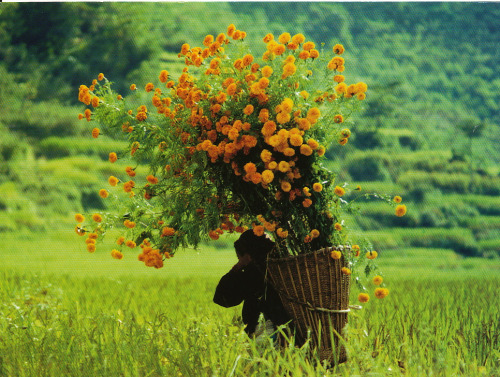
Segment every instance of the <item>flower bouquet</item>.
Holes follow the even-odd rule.
[[[101,73],[90,86],[80,85],[79,100],[90,107],[78,117],[100,124],[91,131],[95,139],[102,133],[129,139],[128,150],[110,152],[110,163],[127,158],[132,161],[126,170],[109,178],[110,188],[100,190],[101,197],[116,199],[122,210],[121,214],[112,213],[94,214],[86,224],[83,215],[78,214],[76,232],[80,235],[89,234],[86,241],[90,252],[96,251],[95,241],[113,227],[122,227],[123,235],[116,240],[118,246],[111,253],[114,258],[121,259],[126,248],[142,247],[137,259],[157,269],[181,247],[195,247],[204,240],[217,240],[223,233],[243,232],[250,227],[257,236],[268,234],[276,242],[276,248],[269,260],[269,273],[283,300],[307,307],[300,320],[309,320],[305,327],[298,326],[300,336],[306,337],[306,329],[318,330],[316,313],[327,314],[321,318],[324,328],[333,316],[342,316],[341,320],[333,319],[339,334],[347,319],[350,272],[359,261],[360,246],[351,244],[342,212],[350,209],[350,203],[343,199],[349,186],[335,183],[335,175],[322,164],[326,150],[333,143],[346,145],[352,132],[345,126],[366,97],[367,85],[362,82],[346,84],[344,74],[344,47],[338,44],[324,52],[301,34],[282,33],[276,40],[271,33],[263,37],[264,53],[258,57],[253,55],[243,32],[230,25],[224,34],[206,36],[201,47],[183,44],[178,57],[186,63],[182,73],[175,78],[166,70],[161,70],[158,77],[141,89],[134,84],[130,86],[131,96],[122,96],[112,91],[112,83]],[[319,289],[319,296],[315,298],[307,293],[299,300],[297,292],[313,286]],[[150,103],[140,105],[133,100],[138,92],[149,94]],[[139,164],[149,166],[149,176],[138,177],[135,170]],[[377,255],[375,251],[367,250],[368,263]],[[399,205],[396,214],[403,215],[407,208]],[[294,266],[282,267],[279,261],[286,261]],[[388,292],[384,287],[377,297],[384,297]],[[369,296],[364,292],[359,300],[366,302]],[[284,270],[291,271],[289,278],[283,278]],[[326,285],[331,285],[333,290],[325,293]],[[294,309],[288,305],[292,318]]]

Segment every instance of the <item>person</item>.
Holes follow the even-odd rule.
[[[286,324],[291,320],[283,306],[279,295],[266,278],[266,258],[274,247],[274,243],[264,235],[260,236],[255,235],[253,230],[246,230],[234,244],[235,250],[239,261],[232,267],[230,271],[221,278],[216,288],[213,300],[216,304],[227,308],[239,305],[243,301],[242,314],[242,320],[245,325],[245,331],[250,337],[258,335],[263,330],[258,328],[259,318],[262,312],[265,321],[267,332],[271,327],[274,333],[278,326]]]

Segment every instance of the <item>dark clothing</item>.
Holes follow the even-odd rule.
[[[215,303],[224,307],[230,307],[238,305],[243,301],[242,318],[246,326],[245,330],[248,335],[253,334],[258,323],[260,313],[263,313],[266,320],[271,320],[275,326],[279,326],[291,321],[285,310],[277,293],[270,283],[266,281],[264,274],[256,263],[252,262],[240,270],[234,268],[222,277],[216,289],[215,294],[213,299]]]

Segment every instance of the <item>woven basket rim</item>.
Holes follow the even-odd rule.
[[[351,251],[351,245],[337,245],[335,246],[325,247],[320,249],[305,253],[296,255],[292,255],[284,257],[280,257],[276,258],[270,256],[272,253],[268,256],[267,261],[270,262],[275,262],[275,263],[284,261],[288,261],[307,257],[311,255],[324,253],[326,252],[330,252],[334,250],[341,250],[339,251],[347,250]]]

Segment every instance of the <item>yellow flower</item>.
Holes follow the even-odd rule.
[[[112,258],[120,260],[123,258],[123,254],[118,250],[114,249],[111,252],[111,254]]]
[[[290,165],[285,161],[280,161],[278,165],[278,170],[279,170],[284,173],[288,172],[290,169]]]
[[[85,241],[86,244],[91,244],[89,243],[95,244],[96,242],[96,240],[89,238],[88,237]]]
[[[342,129],[340,133],[340,134],[342,138],[349,138],[351,136],[351,132],[350,130],[346,128],[347,129]]]
[[[310,234],[312,238],[316,238],[319,237],[320,233],[317,229],[312,229],[314,230],[311,230]]]
[[[267,184],[272,182],[274,178],[274,173],[270,170],[264,170],[262,173],[262,181]]]
[[[79,223],[81,223],[85,221],[85,217],[81,214],[79,214],[79,213],[75,215],[75,220]]]
[[[133,229],[136,225],[136,223],[127,219],[127,220],[124,221],[124,226],[130,229]]]
[[[278,41],[283,44],[284,44],[288,43],[291,39],[291,37],[290,33],[285,32],[278,37]]]
[[[94,214],[93,213],[92,218],[95,222],[102,222],[102,218],[100,214]]]
[[[377,258],[378,254],[377,251],[370,251],[366,253],[366,258],[369,259],[373,259]]]
[[[250,104],[246,106],[243,111],[245,113],[243,114],[249,115],[253,113],[254,109],[253,105]]]
[[[291,189],[291,185],[290,183],[286,181],[282,181],[281,184],[281,189],[285,192],[289,192]]]
[[[312,124],[316,123],[317,119],[321,116],[321,114],[320,110],[316,107],[313,107],[309,109],[307,113],[307,120]]]
[[[135,84],[131,84],[130,86],[130,90],[134,91],[134,90],[138,89],[137,88]]]
[[[340,94],[345,93],[347,89],[347,85],[343,82],[341,82],[334,88],[337,93]]]
[[[340,231],[342,230],[342,225],[339,223],[335,223],[334,226],[335,230]]]
[[[337,44],[333,47],[333,51],[334,53],[339,55],[343,53],[345,50],[343,46],[344,45],[338,44]]]
[[[346,267],[342,267],[341,272],[346,275],[351,275],[351,271],[350,269]]]
[[[345,194],[345,189],[339,186],[336,186],[334,190],[334,192],[337,196],[341,197],[342,196]]]
[[[307,142],[307,144],[312,148],[310,149],[314,150],[318,149],[319,145],[319,144],[316,140],[312,139],[309,139]]]
[[[374,294],[376,298],[381,299],[385,298],[389,293],[389,290],[385,288],[376,288],[375,290],[375,294]]]
[[[160,73],[159,78],[160,82],[165,83],[168,79],[169,74],[168,71],[164,70],[163,69]]]
[[[119,181],[118,178],[114,177],[115,176],[110,176],[108,180],[108,181],[111,186],[115,186],[117,185]]]
[[[356,96],[358,100],[364,100],[366,98],[366,94],[364,93],[357,93],[357,95]]]
[[[317,150],[318,156],[320,156],[320,157],[324,155],[326,151],[326,150],[324,146],[320,146]]]
[[[272,52],[276,55],[279,56],[283,54],[286,50],[286,47],[282,44],[276,44],[273,48]]]
[[[341,258],[342,254],[340,251],[336,250],[332,250],[330,254],[333,259],[337,259],[337,260]]]
[[[285,124],[290,121],[291,117],[292,116],[288,113],[284,112],[281,112],[277,114],[276,119],[279,124]]]
[[[393,199],[394,202],[397,203],[401,203],[402,199],[400,196],[395,196]]]
[[[294,35],[292,38],[292,43],[299,45],[303,43],[305,40],[305,39],[304,35],[299,33],[299,34]]]
[[[313,151],[310,146],[306,144],[302,144],[300,147],[300,153],[306,156],[310,156],[313,152]]]
[[[296,71],[296,67],[294,63],[290,62],[290,63],[285,64],[283,68],[283,74],[282,78],[285,78],[293,75]]]
[[[373,284],[375,285],[379,285],[383,282],[383,278],[380,276],[378,275],[373,278]]]
[[[102,190],[99,190],[99,196],[102,198],[107,198],[109,195],[108,191],[104,189],[100,189]]]
[[[271,76],[273,72],[273,69],[269,66],[264,66],[261,71],[263,77],[267,78]]]
[[[365,303],[369,301],[370,297],[368,294],[364,293],[360,293],[358,296],[358,301],[362,303]]]
[[[407,211],[406,205],[398,205],[396,208],[395,212],[396,216],[401,217],[405,215]]]
[[[315,49],[312,49],[308,52],[310,52],[310,57],[314,59],[319,57],[319,51]]]
[[[323,188],[322,184],[318,182],[313,184],[313,190],[316,192],[321,192]]]
[[[309,41],[304,43],[303,48],[305,51],[309,51],[315,48],[315,46],[314,42]]]

